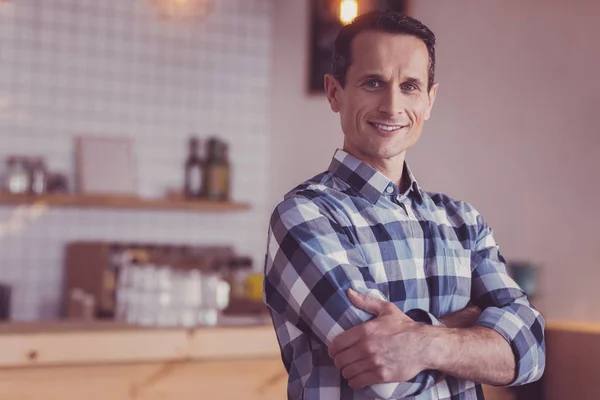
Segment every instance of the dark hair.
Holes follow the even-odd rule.
[[[363,14],[356,18],[352,23],[342,27],[335,41],[332,63],[332,74],[344,88],[346,81],[346,75],[352,61],[351,42],[361,32],[368,30],[390,33],[410,35],[416,37],[424,42],[427,48],[429,56],[428,79],[428,90],[430,90],[434,82],[435,68],[435,45],[436,39],[434,33],[426,26],[419,21],[415,19],[395,11],[385,10],[378,10]]]

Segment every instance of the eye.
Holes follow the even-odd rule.
[[[408,91],[409,92],[418,90],[420,88],[416,85],[411,83],[406,83],[401,85],[401,89],[404,91]]]
[[[375,89],[377,88],[381,88],[382,86],[382,82],[376,79],[371,79],[367,81],[366,81],[364,85],[369,88]]]

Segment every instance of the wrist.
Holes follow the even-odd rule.
[[[451,350],[453,345],[452,340],[453,333],[456,329],[441,327],[435,327],[427,326],[424,332],[424,343],[425,341],[424,357],[425,369],[443,371],[450,358]]]

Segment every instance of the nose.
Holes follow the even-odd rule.
[[[404,99],[403,95],[401,91],[398,87],[394,87],[390,86],[383,92],[380,100],[380,104],[378,110],[382,113],[389,117],[391,117],[402,114],[404,111]]]

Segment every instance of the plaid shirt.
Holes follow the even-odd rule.
[[[541,378],[545,363],[544,320],[529,302],[525,294],[508,275],[491,230],[476,210],[466,203],[454,200],[444,195],[423,192],[407,167],[408,189],[403,193],[384,175],[345,152],[337,150],[328,171],[307,181],[288,193],[273,213],[270,223],[265,269],[264,300],[270,310],[288,376],[288,398],[317,400],[382,398],[387,399],[411,398],[418,399],[484,399],[480,384],[443,375],[438,371],[423,371],[408,382],[379,384],[357,390],[350,388],[328,355],[327,348],[335,336],[352,327],[370,320],[373,316],[353,306],[345,294],[348,288],[391,302],[416,321],[440,326],[439,317],[464,308],[470,300],[484,311],[475,324],[493,329],[509,342],[516,357],[517,377],[510,385],[521,385]]]

